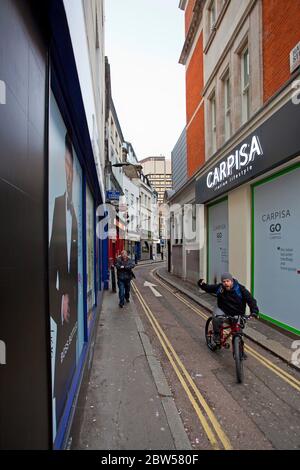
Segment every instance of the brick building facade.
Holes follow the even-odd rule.
[[[300,1],[291,0],[181,0],[178,7],[185,12],[185,40],[180,59],[186,70],[186,116],[188,182],[168,200],[170,204],[193,204],[193,221],[196,215],[197,236],[191,240],[177,234],[175,220],[181,220],[184,212],[176,209],[171,220],[171,251],[175,256],[170,264],[172,271],[191,281],[201,277],[211,282],[219,281],[221,272],[229,270],[257,296],[263,319],[300,335],[300,321],[297,314],[297,300],[295,294],[299,285],[300,250],[296,241],[300,236],[300,152],[299,124],[300,110],[299,100],[295,99],[300,79]],[[197,260],[198,267],[190,266],[190,259]],[[287,312],[283,307],[284,303],[290,305]]]

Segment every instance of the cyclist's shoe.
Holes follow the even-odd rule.
[[[220,334],[216,333],[214,333],[213,338],[213,342],[214,342],[216,346],[220,346],[221,344]]]

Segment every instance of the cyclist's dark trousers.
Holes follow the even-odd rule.
[[[131,281],[129,280],[118,280],[119,294],[119,301],[120,305],[124,305],[125,299],[128,300],[129,300],[130,294],[130,285]]]
[[[212,319],[214,334],[218,336],[220,335],[220,331],[223,324],[226,319],[225,313],[220,309],[217,307],[215,307],[213,311],[213,319]]]

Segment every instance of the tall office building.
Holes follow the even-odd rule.
[[[164,194],[166,190],[172,190],[172,177],[171,160],[167,159],[163,156],[152,156],[144,159],[139,162],[143,167],[143,172],[148,178],[151,184],[158,194],[158,205],[163,203]]]

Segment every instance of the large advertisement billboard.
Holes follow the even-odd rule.
[[[299,167],[275,178],[253,187],[253,288],[261,313],[272,319],[285,325],[289,328],[293,328],[300,331],[299,298],[300,282],[300,201],[300,169]]]
[[[228,271],[228,201],[227,199],[208,207],[208,283],[216,283],[221,282],[221,274]]]
[[[94,241],[95,227],[94,218],[95,216],[94,201],[90,190],[87,185],[86,190],[86,238],[87,242],[86,247],[87,251],[86,255],[87,263],[87,300],[88,322],[88,327],[89,329],[92,318],[93,307],[95,304],[95,279],[94,275],[95,261],[95,245]]]
[[[83,278],[82,245],[82,171],[73,147],[71,137],[68,133],[53,95],[51,93],[50,108],[49,137],[49,293],[51,336],[52,389],[53,409],[53,435],[54,439],[66,404],[71,383],[82,348],[84,340],[83,307],[83,291],[82,282]]]

